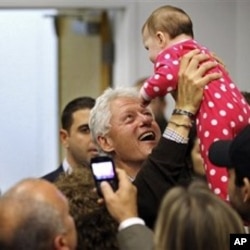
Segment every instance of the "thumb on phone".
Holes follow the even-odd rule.
[[[104,181],[100,183],[100,187],[104,198],[105,200],[110,196],[114,194],[114,192],[111,186],[108,182]]]

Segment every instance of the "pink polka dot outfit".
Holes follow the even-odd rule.
[[[228,174],[226,168],[218,168],[209,161],[208,156],[208,149],[212,142],[219,139],[231,139],[245,126],[250,123],[250,108],[244,98],[227,73],[224,68],[219,65],[209,72],[222,72],[223,76],[218,80],[212,82],[204,88],[205,89],[202,103],[196,117],[197,135],[200,140],[200,148],[204,163],[207,179],[210,187],[213,191],[216,194],[224,200],[228,200]],[[144,84],[140,91],[142,97],[148,101],[158,96],[163,96],[175,89],[176,89],[178,80],[179,61],[182,56],[193,49],[198,48],[204,53],[210,54],[209,53],[208,49],[200,45],[195,41],[190,39],[176,44],[160,53],[157,58],[154,67],[155,73]]]

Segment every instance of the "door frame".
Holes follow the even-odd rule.
[[[72,1],[64,0],[36,0],[38,1],[30,0],[2,0],[0,3],[0,8],[13,9],[24,8],[22,9],[49,8],[61,8],[92,8],[117,9],[122,10],[120,15],[117,15],[115,21],[116,23],[114,32],[115,52],[115,61],[113,69],[113,82],[115,86],[120,85],[124,85],[129,86],[133,85],[134,81],[137,77],[137,57],[135,53],[137,50],[137,45],[133,42],[136,35],[136,29],[130,29],[135,26],[137,22],[136,15],[136,11],[137,3],[128,1],[108,0],[103,1],[89,0],[70,0]]]

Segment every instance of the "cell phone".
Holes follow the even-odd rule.
[[[110,184],[114,191],[118,189],[118,178],[115,169],[115,165],[112,158],[108,156],[97,156],[93,158],[92,157],[90,164],[91,171],[94,179],[97,190],[98,195],[102,197],[103,196],[100,188],[100,184],[102,181],[106,181]]]

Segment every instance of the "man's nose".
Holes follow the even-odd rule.
[[[138,115],[140,116],[141,122],[143,124],[151,124],[153,120],[153,117],[149,115],[143,114]]]

